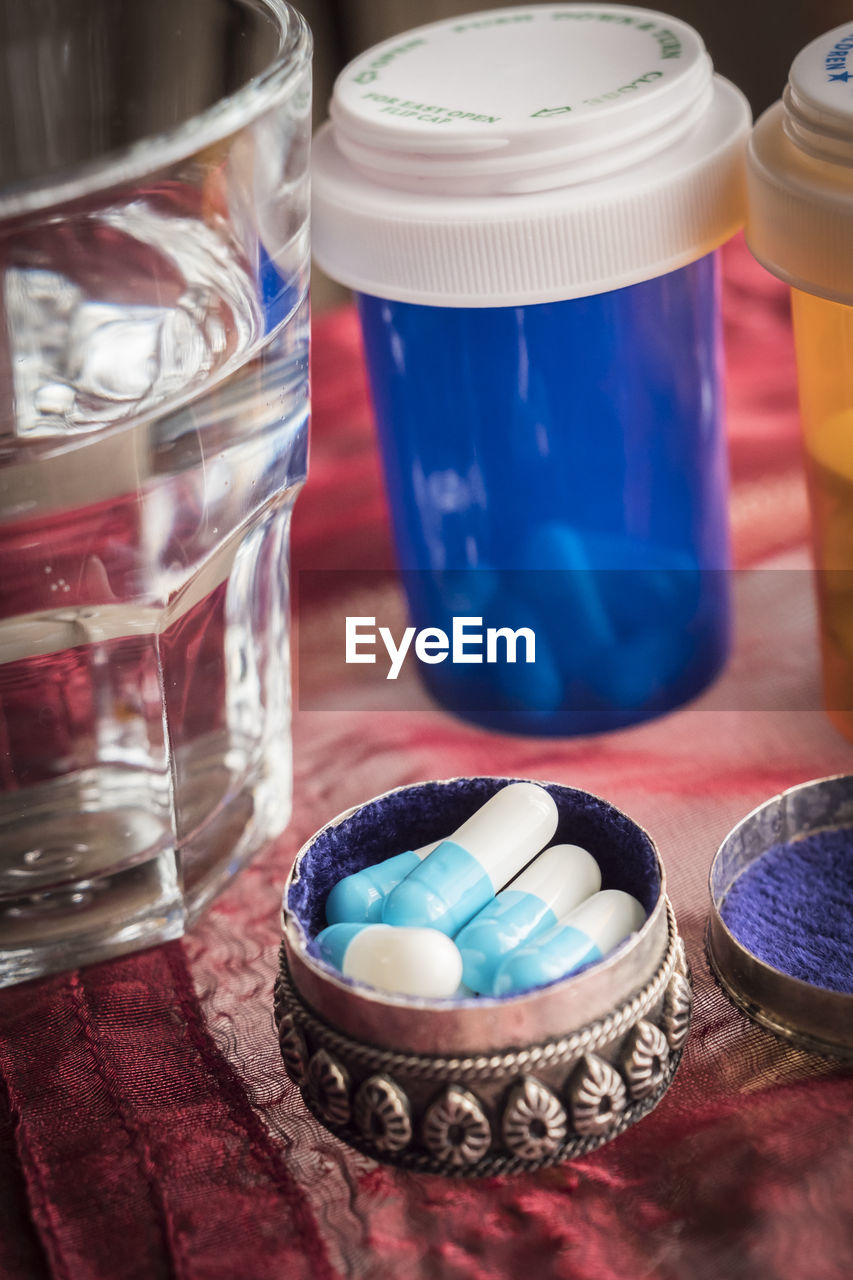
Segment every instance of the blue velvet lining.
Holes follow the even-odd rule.
[[[816,833],[790,843],[774,845],[740,875],[729,890],[720,909],[722,919],[736,939],[762,961],[787,974],[818,987],[844,993],[853,993],[853,827]]]
[[[290,886],[288,905],[311,939],[325,925],[324,904],[329,890],[340,878],[393,855],[451,835],[480,806],[511,779],[473,778],[446,783],[426,782],[402,789],[361,808],[345,821],[319,835],[301,861],[298,879]],[[649,913],[659,897],[660,883],[654,851],[642,829],[603,800],[573,788],[549,785],[561,816],[553,842],[577,843],[588,850],[600,864],[603,888],[618,888],[635,895]]]

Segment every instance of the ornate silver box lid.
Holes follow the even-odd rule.
[[[727,897],[745,874],[756,867],[759,860],[782,846],[790,846],[809,836],[853,828],[853,776],[843,775],[797,785],[765,802],[745,817],[725,838],[713,861],[710,872],[711,909],[707,934],[707,955],[713,971],[724,991],[747,1016],[803,1049],[853,1061],[853,992],[829,989],[786,972],[757,955],[741,929],[737,937],[725,920]],[[847,954],[853,969],[853,934],[846,939]],[[792,952],[798,940],[791,938]]]

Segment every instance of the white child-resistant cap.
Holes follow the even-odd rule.
[[[798,54],[792,65],[783,98],[764,113],[755,126],[748,150],[748,205],[747,238],[751,251],[765,267],[797,288],[840,302],[853,303],[853,55],[853,20],[816,39]]]
[[[673,270],[716,248],[742,225],[744,209],[743,155],[750,122],[749,107],[737,89],[716,75],[699,35],[684,23],[650,10],[612,5],[547,4],[504,9],[433,23],[386,41],[356,58],[337,78],[328,122],[319,132],[314,145],[312,238],[316,260],[331,276],[362,292],[397,300],[453,306],[519,305],[582,296],[614,289]]]

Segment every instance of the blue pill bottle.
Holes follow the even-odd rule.
[[[463,634],[464,642],[417,664],[422,678],[440,704],[467,719],[500,731],[566,735],[608,730],[659,715],[694,698],[716,677],[727,657],[730,628],[730,561],[717,248],[743,223],[744,150],[751,118],[743,95],[715,73],[698,33],[664,14],[622,6],[555,4],[513,8],[430,24],[361,54],[340,76],[314,151],[312,237],[319,266],[355,290],[401,574],[413,626]]]

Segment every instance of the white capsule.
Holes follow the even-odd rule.
[[[587,851],[577,845],[562,844],[552,846],[537,856],[531,864],[504,889],[491,899],[454,937],[463,958],[463,980],[478,993],[490,993],[498,967],[511,951],[556,924],[560,918],[601,889],[601,874],[597,863]]]
[[[601,888],[601,873],[597,863],[589,852],[576,844],[557,844],[545,850],[518,876],[511,882],[507,889],[537,896],[546,904],[557,920],[561,918]]]
[[[618,890],[603,890],[593,895],[550,928],[508,954],[498,967],[492,990],[497,995],[509,995],[538,987],[557,980],[601,959],[641,927],[647,916],[640,903],[628,893]]]
[[[458,992],[462,977],[462,958],[453,940],[431,928],[392,927],[388,925],[340,923],[331,926],[318,933],[311,947],[322,959],[348,977],[384,991],[418,998],[433,999],[450,998]]]
[[[384,923],[402,926],[429,926],[452,936],[485,905],[494,894],[505,886],[553,836],[558,823],[558,810],[550,793],[536,783],[518,782],[502,788],[411,871],[385,899],[382,914]]]

